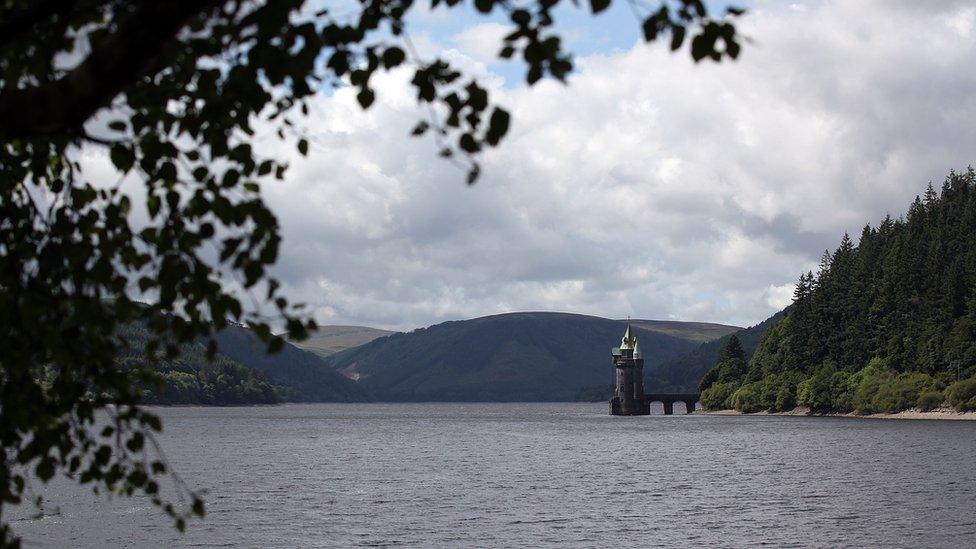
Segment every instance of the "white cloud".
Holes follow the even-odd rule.
[[[696,64],[661,47],[638,44],[628,51],[580,58],[569,86],[546,81],[530,89],[504,89],[500,77],[486,82],[514,115],[512,130],[502,147],[485,155],[483,178],[472,189],[464,186],[462,173],[436,158],[436,147],[428,140],[405,137],[420,116],[403,70],[377,80],[379,102],[367,113],[360,112],[350,89],[321,100],[306,123],[314,147],[308,159],[293,158],[288,182],[266,186],[266,197],[281,219],[285,241],[277,271],[292,296],[313,305],[321,322],[366,324],[405,329],[441,321],[513,310],[564,310],[615,317],[674,318],[748,324],[759,322],[789,302],[793,282],[847,231],[857,234],[864,223],[901,212],[926,183],[970,162],[976,135],[976,59],[969,8],[946,4],[946,10],[920,10],[911,2],[805,2],[799,10],[778,2],[759,2],[740,23],[752,40],[736,64]],[[456,36],[450,57],[478,75],[486,75],[500,29],[485,23]],[[434,51],[437,43],[422,36],[425,51]]]

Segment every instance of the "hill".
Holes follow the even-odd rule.
[[[865,226],[856,245],[846,233],[835,252],[825,252],[816,276],[811,271],[800,276],[792,306],[767,332],[747,364],[741,357],[719,362],[706,378],[710,387],[702,395],[703,403],[712,407],[730,406],[745,411],[786,409],[798,404],[819,412],[894,412],[912,407],[931,408],[947,400],[959,410],[976,409],[976,173],[971,169],[962,174],[949,173],[939,194],[930,185],[923,198],[917,196],[903,219],[885,218],[877,227]]]
[[[723,336],[704,343],[689,353],[667,361],[658,369],[659,377],[652,380],[655,384],[677,392],[698,391],[698,381],[715,365],[721,350],[729,340],[732,334],[723,334]],[[734,332],[745,352],[747,360],[754,353],[762,337],[771,326],[775,325],[784,314],[782,310],[768,319],[754,326],[738,330]]]
[[[632,319],[628,321],[634,326],[642,328],[646,330],[669,335],[699,343],[710,342],[744,329],[740,327],[713,323],[697,322]]]
[[[232,325],[217,334],[218,353],[212,360],[207,358],[205,345],[199,341],[180,345],[180,356],[173,360],[161,360],[149,366],[164,382],[163,388],[149,387],[144,388],[143,402],[150,404],[186,404],[209,405],[262,404],[282,402],[356,402],[370,400],[368,393],[352,381],[337,373],[321,358],[286,342],[281,351],[272,355],[265,354],[266,346],[246,327]],[[129,369],[147,368],[143,349],[149,337],[149,331],[137,324],[120,327],[119,334],[129,345],[118,357],[121,367]]]
[[[391,331],[363,326],[326,325],[318,327],[315,331],[310,333],[308,339],[301,341],[290,341],[293,345],[322,357],[327,357],[350,348],[367,343],[375,339],[395,333]]]
[[[142,401],[147,404],[235,405],[246,404],[268,404],[280,402],[286,393],[287,388],[274,386],[264,375],[226,356],[218,355],[211,360],[207,358],[205,345],[199,341],[180,345],[180,356],[173,360],[162,360],[152,365],[152,369],[163,383],[163,387],[147,386],[143,388]],[[129,346],[120,353],[117,360],[122,368],[130,371],[147,368],[144,351],[150,335],[147,329],[135,324],[119,327],[119,334]]]
[[[325,360],[313,353],[306,351],[286,342],[281,351],[271,355],[266,354],[264,346],[254,333],[241,326],[231,326],[217,334],[218,349],[219,353],[259,372],[274,384],[286,388],[283,398],[288,401],[311,402],[356,402],[369,400],[368,393],[355,383],[332,369]]]
[[[584,390],[612,385],[609,349],[618,344],[628,321],[564,313],[527,312],[496,315],[468,320],[447,322],[407,333],[397,333],[337,354],[330,358],[333,367],[349,376],[358,377],[361,385],[379,399],[389,401],[558,401],[573,400]],[[664,321],[632,321],[644,350],[650,376],[666,361],[694,350],[706,330],[727,331],[730,327],[709,327],[700,323],[671,323]]]

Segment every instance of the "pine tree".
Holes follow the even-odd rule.
[[[907,380],[931,380],[934,388],[953,381],[957,368],[961,377],[976,376],[976,173],[971,167],[963,173],[949,173],[938,194],[932,184],[912,202],[905,217],[894,219],[888,214],[876,228],[866,225],[856,246],[847,233],[833,252],[825,251],[816,274],[809,272],[799,276],[791,304],[782,320],[765,334],[743,375],[733,379],[762,389],[778,388],[788,376],[794,384],[783,389],[787,394],[801,381],[816,378],[818,383],[807,383],[805,391],[832,391],[836,394],[814,394],[818,406],[850,410],[852,400],[846,381],[875,358],[873,373],[887,372],[890,382],[904,384],[888,392],[892,395],[905,393]],[[719,362],[738,356],[738,342],[730,339]],[[713,373],[711,380],[731,380],[737,369],[729,367]],[[890,372],[921,372],[899,378]],[[898,406],[915,404],[903,398]]]
[[[734,359],[745,360],[745,352],[738,337],[733,333],[726,344],[722,349],[719,356],[718,362],[723,362],[730,359]]]

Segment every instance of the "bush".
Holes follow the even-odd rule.
[[[916,404],[916,408],[922,411],[930,411],[941,406],[944,400],[944,394],[941,392],[929,390],[921,393],[918,397]]]
[[[959,411],[967,411],[976,410],[976,377],[954,383],[947,388],[945,392],[947,399],[954,408]]]
[[[775,407],[776,411],[788,411],[792,409],[796,406],[796,397],[793,388],[789,385],[783,385],[780,386],[776,396]]]
[[[713,385],[701,393],[700,400],[703,408],[712,410],[729,408],[731,405],[729,401],[732,395],[739,386],[735,383],[714,383]]]
[[[831,362],[825,362],[811,377],[798,385],[797,392],[797,402],[801,405],[809,406],[813,412],[818,413],[851,411],[853,405],[853,397],[849,389],[850,377],[849,373],[836,371],[836,365]]]
[[[750,413],[760,411],[769,407],[763,405],[760,395],[760,390],[759,383],[754,383],[742,387],[733,393],[730,400],[733,408],[744,413]]]
[[[889,371],[879,370],[874,370],[862,376],[854,396],[854,408],[861,413],[897,412],[914,407],[918,407],[922,393],[938,393],[936,388],[939,384],[927,374],[919,373],[905,373],[897,375]],[[865,372],[866,368],[856,375]],[[940,404],[940,400],[934,407]]]

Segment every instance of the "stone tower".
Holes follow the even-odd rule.
[[[612,358],[615,374],[615,390],[610,402],[610,415],[650,415],[649,404],[645,398],[643,379],[643,371],[644,361],[637,338],[629,323],[620,346],[611,349]]]

